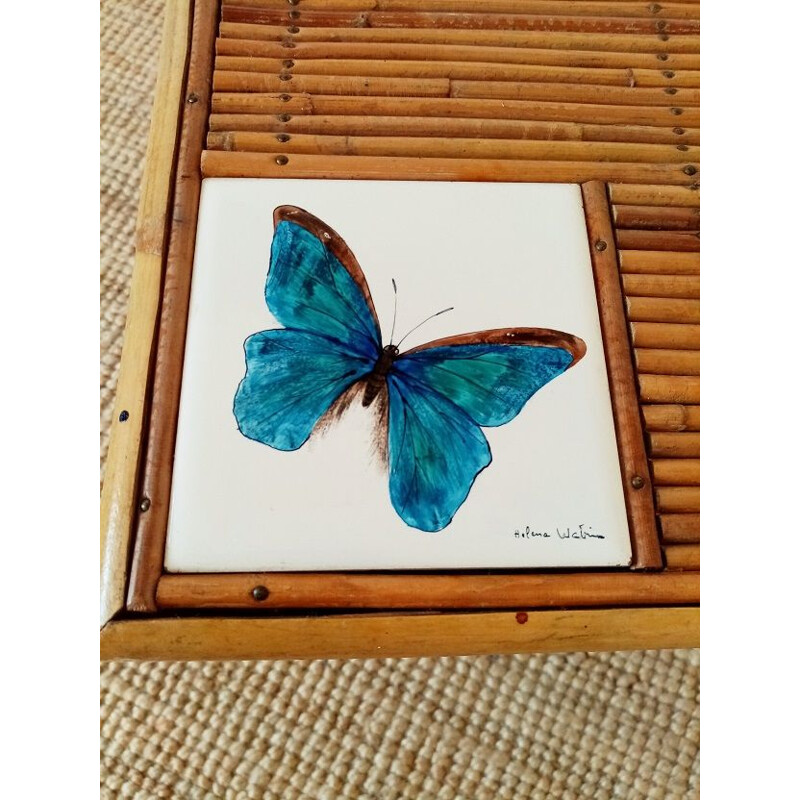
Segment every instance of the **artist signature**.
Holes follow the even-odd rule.
[[[604,534],[593,532],[592,526],[588,526],[580,523],[577,528],[568,527],[564,528],[556,527],[554,534],[546,530],[535,530],[529,526],[525,526],[525,528],[515,529],[514,534],[514,538],[523,539],[548,538],[569,539],[581,540],[588,539],[606,539]]]

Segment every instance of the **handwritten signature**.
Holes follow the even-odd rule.
[[[587,526],[583,524],[579,524],[577,528],[568,527],[564,529],[556,526],[554,534],[546,530],[535,530],[528,526],[523,529],[515,529],[514,534],[514,538],[523,539],[546,538],[573,539],[577,540],[594,539],[606,539],[605,535],[593,532],[592,526]]]

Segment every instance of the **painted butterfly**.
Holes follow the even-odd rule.
[[[478,474],[492,462],[491,450],[481,428],[500,426],[514,419],[535,392],[583,358],[586,343],[576,336],[549,329],[515,328],[488,330],[439,339],[401,353],[395,343],[383,346],[379,323],[364,273],[342,237],[311,213],[293,206],[280,206],[274,210],[274,234],[265,291],[267,307],[284,328],[255,333],[245,341],[246,373],[235,394],[234,413],[242,435],[285,452],[301,448],[326,412],[342,397],[361,395],[365,407],[381,396],[389,411],[386,415],[390,502],[407,525],[426,531],[438,531],[446,527],[465,500]]]

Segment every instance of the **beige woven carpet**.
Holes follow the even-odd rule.
[[[696,798],[699,762],[698,659],[697,651],[653,651],[632,653],[356,661],[187,663],[115,663],[102,666],[101,784],[103,798],[327,798],[397,798],[487,800],[498,798]],[[102,177],[101,458],[105,451],[126,310],[138,189],[155,78],[162,9],[161,0],[106,1],[102,6]]]

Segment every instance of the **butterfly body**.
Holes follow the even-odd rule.
[[[389,343],[382,349],[371,373],[367,376],[362,401],[363,407],[369,407],[373,402],[380,392],[386,385],[386,379],[394,363],[400,355],[398,347]]]
[[[255,333],[245,341],[246,372],[234,398],[234,414],[240,431],[247,437],[279,450],[296,450],[305,443],[320,420],[341,400],[362,386],[361,405],[369,408],[379,396],[384,396],[389,412],[383,416],[388,451],[389,495],[393,508],[407,525],[429,532],[445,529],[467,497],[478,474],[492,462],[491,450],[482,429],[506,424],[516,417],[534,393],[580,360],[586,350],[583,340],[570,334],[542,328],[509,328],[480,331],[436,340],[401,353],[397,344],[383,345],[377,315],[363,271],[348,247],[336,232],[308,211],[283,205],[274,210],[275,231],[265,291],[267,306],[284,328]]]

